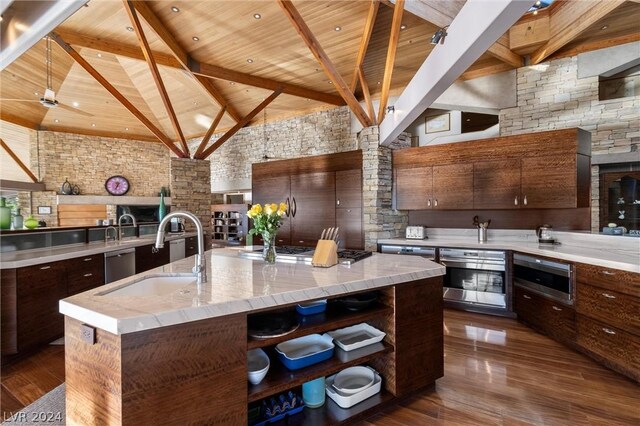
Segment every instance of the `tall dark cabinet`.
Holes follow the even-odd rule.
[[[286,202],[288,209],[287,214],[278,233],[277,245],[315,246],[324,228],[340,226],[340,248],[362,249],[364,245],[362,228],[362,152],[358,150],[340,153],[254,164],[252,168],[252,196],[254,204]],[[260,243],[259,237],[255,242]]]

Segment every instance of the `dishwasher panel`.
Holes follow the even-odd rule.
[[[105,284],[113,282],[130,276],[135,275],[135,247],[121,250],[105,253]]]
[[[185,258],[185,238],[181,239],[173,240],[169,242],[170,248],[170,263]]]

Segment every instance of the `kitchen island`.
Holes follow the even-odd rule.
[[[366,364],[373,366],[381,375],[384,389],[379,395],[348,410],[341,409],[328,400],[322,409],[307,409],[299,415],[303,422],[336,423],[369,415],[386,403],[431,385],[443,375],[442,284],[443,266],[424,259],[377,254],[350,265],[339,265],[329,268],[314,268],[310,264],[278,262],[272,265],[238,256],[238,249],[217,249],[206,252],[208,282],[199,289],[194,280],[182,284],[173,291],[134,297],[130,291],[145,278],[161,275],[188,276],[194,261],[189,258],[62,300],[59,309],[65,316],[66,399],[68,424],[189,424],[247,424],[248,404],[299,386],[308,380],[333,374],[349,366]],[[264,383],[248,385],[246,353],[249,348],[262,347],[269,353],[274,345],[287,339],[341,328],[362,322],[372,325],[387,333],[383,343],[349,353],[337,353],[330,360],[293,372],[283,370],[274,357]],[[318,299],[334,299],[342,296],[372,290],[379,290],[379,303],[370,309],[357,312],[328,310],[323,319],[304,324],[288,336],[257,341],[247,338],[247,318],[257,312],[294,308],[296,303]]]

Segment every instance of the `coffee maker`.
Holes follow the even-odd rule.
[[[183,219],[178,217],[172,217],[170,221],[170,231],[168,232],[175,233],[183,232],[185,231],[185,227]]]

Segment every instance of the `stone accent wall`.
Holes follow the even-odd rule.
[[[264,130],[262,124],[241,129],[210,156],[212,186],[217,182],[225,182],[251,178],[251,164],[265,161],[265,155],[273,159],[302,157],[347,151],[356,149],[355,135],[351,134],[351,123],[349,110],[347,106],[319,112],[286,120],[266,124],[267,143],[264,142]],[[200,140],[189,140],[189,147],[192,152],[196,150]],[[217,140],[223,133],[212,136],[212,141]]]
[[[377,126],[362,129],[358,136],[358,143],[363,152],[363,201],[365,250],[377,251],[377,239],[401,237],[408,222],[408,212],[395,210],[392,207],[392,149],[411,147],[411,134],[403,133],[389,146],[379,146],[379,130]]]
[[[578,63],[577,56],[517,69],[517,107],[500,110],[500,131],[502,136],[564,128],[579,127],[592,133],[592,155],[634,152],[639,150],[640,142],[640,96],[600,101],[598,97],[598,76],[578,78]],[[593,166],[592,171],[592,231],[599,231],[599,193],[598,166]]]
[[[206,232],[210,233],[211,229],[211,215],[210,162],[205,160],[183,159],[172,157],[170,160],[170,186],[172,202],[172,211],[185,210],[195,214],[201,221]],[[185,223],[187,230],[195,230],[195,226],[192,222],[187,220]]]

